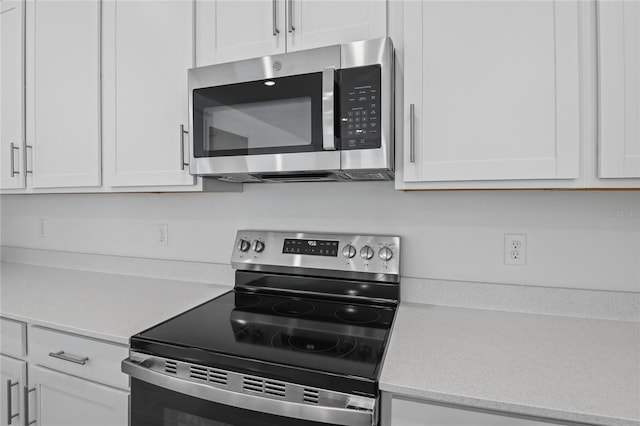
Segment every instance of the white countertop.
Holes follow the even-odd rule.
[[[403,303],[399,308],[380,381],[381,390],[404,396],[486,409],[579,422],[610,425],[640,425],[640,323],[633,322],[579,318]]]
[[[129,337],[173,316],[230,290],[227,286],[92,272],[1,262],[0,267],[0,316],[117,343],[128,345]]]

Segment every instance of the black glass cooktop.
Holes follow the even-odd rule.
[[[340,302],[299,297],[292,297],[233,290],[141,333],[131,339],[132,349],[190,362],[265,375],[298,383],[316,378],[314,385],[321,386],[339,382],[341,378],[356,378],[376,387],[380,365],[395,311],[395,307]],[[347,386],[349,391],[358,390],[358,386]],[[337,386],[342,390],[348,390],[343,386]],[[370,389],[376,390],[366,386],[360,390]]]

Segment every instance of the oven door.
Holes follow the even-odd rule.
[[[257,173],[300,172],[340,170],[340,157],[334,130],[336,70],[339,65],[339,49],[325,48],[307,52],[298,52],[205,67],[189,70],[191,147],[190,170],[192,174],[211,176]]]
[[[169,375],[152,369],[154,360],[138,362],[127,359],[122,362],[122,371],[131,376],[131,388],[130,425],[135,426],[286,426],[322,426],[333,425],[356,426],[371,426],[377,424],[377,411],[365,409],[359,405],[341,407],[306,404],[287,401],[286,398],[279,400],[239,391],[234,391]],[[356,401],[361,398],[354,397]]]

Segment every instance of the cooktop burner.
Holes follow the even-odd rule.
[[[300,316],[301,315],[305,315],[311,313],[315,308],[313,303],[306,302],[298,300],[294,300],[290,301],[282,302],[277,304],[272,308],[275,313],[279,314]]]

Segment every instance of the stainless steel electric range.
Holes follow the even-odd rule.
[[[378,379],[399,297],[399,237],[255,231],[238,231],[231,262],[236,271],[234,290],[131,337],[130,357],[122,362],[122,371],[131,376],[131,425],[197,426],[377,425],[379,420],[379,400]]]

